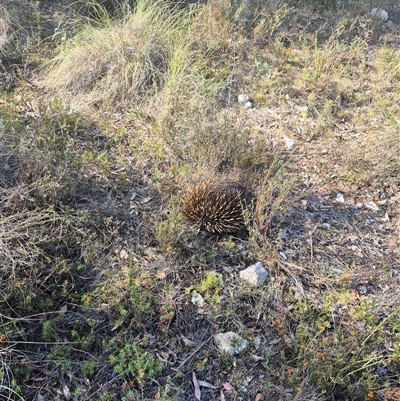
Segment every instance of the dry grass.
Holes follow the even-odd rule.
[[[7,12],[5,8],[1,6],[0,11],[1,15],[0,20],[0,51],[2,51],[4,46],[5,46],[7,40],[7,36],[9,28],[9,17]]]
[[[190,16],[178,11],[171,15],[167,2],[152,2],[143,0],[138,3],[135,13],[129,13],[121,20],[113,20],[105,14],[103,18],[93,26],[83,26],[79,33],[66,46],[54,60],[56,67],[52,66],[45,82],[47,87],[51,88],[61,95],[66,96],[74,103],[81,97],[98,107],[106,108],[125,107],[132,103],[139,104],[149,102],[152,96],[166,86],[180,71],[187,46]]]
[[[113,16],[96,3],[84,2],[72,39],[61,44],[56,34],[52,40],[58,51],[37,77],[45,90],[26,85],[0,97],[0,244],[1,250],[0,395],[11,399],[58,398],[61,390],[65,397],[80,401],[92,399],[187,400],[194,398],[193,375],[215,387],[201,386],[201,400],[234,399],[295,400],[397,400],[400,370],[400,301],[397,295],[400,273],[398,197],[400,165],[398,131],[399,39],[395,31],[381,33],[387,25],[371,20],[366,2],[341,3],[332,1],[299,4],[250,1],[245,8],[224,0],[173,9],[168,2],[142,0],[135,9],[112,7]],[[257,198],[253,213],[245,215],[248,237],[215,236],[189,226],[182,217],[181,200],[184,189],[203,180],[225,178],[241,181]],[[235,331],[248,341],[249,347],[237,357],[220,354],[212,343],[213,333]],[[269,282],[255,289],[240,281],[238,272],[259,260],[270,272]],[[236,95],[245,92],[252,96],[255,107],[249,111],[236,103]],[[197,291],[207,302],[200,310],[190,302]],[[285,136],[294,140],[294,150],[287,150]],[[373,200],[380,210],[372,210],[364,204]],[[345,203],[337,201],[337,192],[343,192]],[[45,52],[50,44],[37,44]]]

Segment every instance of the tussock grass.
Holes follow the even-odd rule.
[[[33,56],[40,45],[43,39],[47,39],[45,33],[49,31],[42,25],[45,21],[41,18],[39,3],[13,1],[5,0],[0,6],[0,53],[6,66],[8,62],[20,64],[25,57]]]
[[[140,0],[133,13],[129,12],[122,20],[112,20],[105,12],[103,18],[93,26],[84,26],[81,30],[66,46],[54,60],[58,65],[52,69],[45,82],[47,86],[66,96],[83,96],[88,98],[91,103],[103,107],[127,106],[131,102],[138,104],[149,101],[149,97],[162,89],[166,84],[170,75],[175,76],[179,71],[178,60],[184,56],[177,53],[183,51],[189,30],[187,16],[181,11],[171,12],[166,2],[161,1],[155,2]]]
[[[9,28],[10,22],[8,13],[6,9],[2,6],[0,6],[0,51],[2,52],[5,45],[7,41],[7,39]]]
[[[400,150],[396,132],[398,128],[398,121],[396,116],[398,112],[396,88],[398,84],[399,71],[397,62],[399,55],[390,48],[384,48],[374,54],[373,63],[373,68],[364,75],[364,79],[356,82],[357,88],[351,96],[350,102],[358,106],[351,115],[355,124],[360,124],[361,129],[353,133],[355,140],[351,141],[349,148],[345,151],[345,157],[347,168],[342,174],[353,182],[366,183],[374,185],[387,179],[392,182],[388,186],[396,185],[392,180],[399,172],[399,155]]]
[[[400,155],[400,145],[397,137],[398,129],[398,125],[396,122],[393,127],[383,124],[373,128],[362,136],[362,142],[354,145],[349,151],[356,157],[347,159],[347,167],[348,171],[343,172],[344,177],[359,185],[366,184],[371,185],[375,188],[388,189],[390,194],[396,193],[396,183],[400,168],[399,153]],[[385,155],[384,161],[380,155]],[[348,153],[345,157],[349,157]]]

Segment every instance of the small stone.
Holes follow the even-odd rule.
[[[241,279],[245,281],[251,285],[256,286],[264,283],[268,277],[269,273],[268,272],[259,261],[255,264],[250,266],[244,270],[240,271],[239,275]]]
[[[237,334],[233,332],[227,332],[225,333],[219,333],[214,336],[214,341],[217,347],[221,352],[225,352],[233,356],[234,355],[238,354],[244,350],[247,346],[247,341]]]
[[[388,14],[385,10],[376,8],[373,8],[371,11],[371,16],[375,16],[382,20],[384,22],[388,20]]]
[[[343,274],[343,270],[341,269],[336,268],[332,267],[330,267],[330,271],[331,270],[335,273],[339,275]]]
[[[292,150],[294,147],[294,141],[291,139],[287,137],[285,137],[285,141],[287,146],[289,150]]]
[[[357,289],[359,293],[359,294],[364,295],[368,293],[368,289],[366,285],[364,284],[360,284]]]
[[[245,94],[242,94],[238,95],[238,103],[241,104],[246,104],[247,102],[251,102],[251,99],[249,95]]]
[[[255,336],[253,342],[254,347],[257,351],[259,349],[261,344],[261,340],[262,340],[260,336]]]
[[[400,200],[400,192],[390,198],[389,200],[389,204],[391,204]]]
[[[121,249],[119,255],[121,260],[122,259],[128,259],[129,255],[127,251],[125,249]]]
[[[379,207],[373,202],[372,201],[364,203],[364,206],[369,209],[375,211],[379,211]]]
[[[201,294],[195,293],[192,297],[191,301],[196,307],[201,308],[204,306],[205,302],[205,301]]]
[[[344,195],[340,193],[337,193],[336,197],[336,201],[342,203],[344,203],[345,199],[344,201]]]
[[[253,107],[253,102],[249,101],[247,101],[244,105],[245,108],[252,109]]]
[[[301,117],[305,117],[307,116],[309,111],[309,107],[307,106],[295,106],[295,108],[299,113]]]

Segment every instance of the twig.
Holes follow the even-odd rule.
[[[214,332],[212,335],[199,345],[196,348],[189,356],[185,358],[177,368],[173,368],[173,370],[180,370],[184,364],[196,354],[205,344],[211,340],[211,339],[215,334]]]
[[[320,218],[317,223],[313,229],[310,233],[310,262],[313,263],[313,237],[312,239],[313,234],[317,228],[319,224],[320,223],[322,218]]]

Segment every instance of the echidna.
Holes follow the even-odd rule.
[[[245,224],[243,212],[250,203],[251,199],[250,193],[238,182],[223,180],[213,180],[204,182],[199,185],[192,187],[186,192],[183,198],[183,214],[188,221],[198,227],[212,233],[236,233],[245,228]]]

